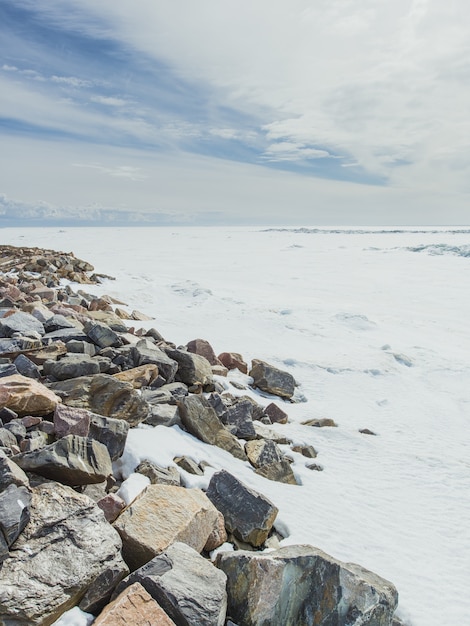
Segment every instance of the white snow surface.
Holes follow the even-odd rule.
[[[470,229],[393,229],[390,233],[373,229],[267,230],[251,228],[86,228],[2,229],[4,244],[39,246],[70,252],[94,264],[97,271],[117,277],[98,286],[80,288],[124,300],[129,306],[156,318],[150,322],[134,322],[135,327],[157,328],[165,338],[181,345],[199,337],[209,340],[216,352],[237,351],[248,361],[258,357],[292,373],[307,401],[295,404],[274,399],[289,415],[290,423],[275,428],[296,442],[315,446],[323,472],[307,470],[308,460],[292,451],[293,468],[302,486],[282,485],[256,476],[248,465],[174,427],[139,428],[131,430],[123,459],[117,464],[126,479],[141,459],[148,458],[162,465],[172,464],[174,456],[183,454],[211,463],[203,478],[184,474],[185,485],[206,487],[213,472],[223,467],[271,499],[280,509],[276,526],[286,537],[282,544],[307,543],[317,546],[339,559],[361,564],[396,584],[400,597],[398,615],[414,626],[462,626],[470,613],[470,472],[469,449],[470,397]],[[334,418],[338,428],[314,428],[300,425],[305,419]],[[273,399],[253,393],[265,405]],[[366,427],[378,436],[358,433]]]

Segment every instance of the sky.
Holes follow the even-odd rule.
[[[0,0],[0,226],[41,223],[160,224],[430,225],[470,223],[470,5],[464,0],[252,0],[248,2],[193,0],[46,0]]]

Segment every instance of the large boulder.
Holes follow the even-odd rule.
[[[160,374],[168,384],[174,381],[176,372],[178,368],[178,363],[166,354],[148,339],[143,339],[132,347],[131,353],[135,366],[138,366],[148,364],[155,364],[158,368]]]
[[[249,488],[236,478],[225,470],[221,470],[212,476],[207,492],[207,496],[224,516],[226,528],[238,539],[257,547],[264,543],[273,525],[278,512],[278,508],[263,495]]]
[[[76,354],[69,354],[58,360],[47,360],[43,366],[43,373],[47,376],[57,380],[65,380],[85,376],[91,376],[100,373],[99,361],[86,354]]]
[[[283,456],[281,451],[273,440],[260,440],[248,441],[245,445],[245,451],[251,464],[255,467],[256,473],[270,480],[281,482],[288,484],[297,484],[297,482],[289,461]]]
[[[50,389],[64,395],[64,403],[68,406],[88,409],[92,412],[101,415],[127,421],[130,426],[135,426],[145,419],[149,411],[149,407],[147,403],[141,396],[138,390],[134,389],[130,383],[120,381],[107,374],[95,374],[97,375],[76,378],[51,384]]]
[[[88,322],[84,329],[87,335],[93,342],[93,343],[101,348],[110,347],[118,347],[122,345],[121,337],[111,328],[107,324],[100,322]],[[127,330],[125,325],[123,329]]]
[[[178,404],[181,421],[187,430],[203,442],[218,446],[227,451],[240,460],[246,460],[246,456],[236,437],[225,428],[217,416],[216,412],[205,398],[193,395],[181,400]]]
[[[131,585],[136,582],[140,583],[174,621],[179,626],[224,626],[227,605],[226,582],[226,576],[209,561],[200,556],[198,552],[184,543],[176,542],[141,568],[122,581],[117,589],[118,592],[127,585]]]
[[[198,383],[204,386],[205,385],[213,382],[211,365],[206,358],[198,354],[194,354],[184,350],[167,348],[166,352],[169,357],[178,363],[178,367],[176,379],[190,386]]]
[[[218,523],[218,510],[200,489],[187,489],[180,487],[154,484],[148,486],[136,500],[119,516],[114,525],[120,534],[123,542],[123,555],[130,568],[137,569],[168,547],[172,542],[179,541],[186,543],[199,552],[203,550],[209,536]]]
[[[249,440],[256,439],[256,432],[253,423],[252,412],[253,414],[253,404],[248,400],[241,400],[228,407],[220,416],[221,422],[238,438]]]
[[[11,337],[13,334],[18,333],[23,336],[30,336],[35,337],[38,335],[45,335],[45,330],[43,324],[31,314],[19,311],[0,319],[0,337]]]
[[[114,461],[121,457],[124,451],[128,433],[130,427],[129,423],[122,419],[116,419],[112,417],[106,417],[91,413],[91,417],[89,433],[89,437],[105,445],[109,453],[111,460]]]
[[[194,354],[197,354],[204,357],[208,361],[211,366],[218,366],[222,365],[220,360],[216,356],[214,351],[210,343],[206,340],[198,338],[188,342],[186,346],[188,351]]]
[[[11,376],[2,378],[1,384],[3,389],[9,396],[4,406],[14,411],[20,416],[27,415],[45,415],[52,412],[61,400],[56,394],[41,383],[32,379],[18,374]]]
[[[131,383],[134,388],[137,389],[151,385],[153,381],[157,378],[159,374],[158,367],[154,364],[146,364],[117,373],[113,375],[118,380]]]
[[[91,499],[76,492],[71,488],[55,483],[45,483],[33,489],[29,523],[13,545],[9,555],[0,571],[0,623],[13,626],[49,626],[64,612],[76,604],[97,577],[112,566],[119,568],[124,576],[128,571],[121,557],[121,541],[118,534],[106,521],[102,512]]]
[[[265,392],[285,398],[291,398],[295,390],[295,378],[289,373],[279,369],[261,360],[252,360],[252,368],[248,374],[253,378],[253,386]]]
[[[45,477],[70,485],[78,485],[102,482],[112,474],[112,468],[110,456],[106,446],[95,440],[75,435],[69,435],[39,450],[16,455],[13,459],[23,470],[33,472]]]
[[[393,613],[397,605],[398,597],[395,587],[389,582],[357,565],[342,563],[318,549],[308,545],[296,545],[282,548],[269,553],[240,551],[218,555],[216,563],[227,574],[228,614],[240,626],[264,626],[271,624],[318,626],[390,626]]]
[[[136,582],[123,590],[111,603],[107,605],[94,622],[94,626],[125,626],[136,625],[175,626],[175,624],[140,583]]]
[[[10,485],[23,486],[29,486],[29,479],[23,470],[13,461],[0,452],[0,493]]]

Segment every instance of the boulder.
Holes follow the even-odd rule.
[[[221,470],[212,476],[207,492],[207,496],[224,516],[226,529],[239,539],[256,547],[262,545],[266,539],[274,523],[278,510],[265,496],[249,488],[236,478],[225,470]]]
[[[123,590],[111,603],[107,605],[94,622],[94,626],[128,626],[133,625],[176,626],[174,621],[170,619],[160,606],[151,596],[140,583],[136,582]]]
[[[250,462],[255,468],[259,468],[263,466],[281,461],[282,457],[282,453],[278,446],[271,440],[261,440],[248,441],[245,445],[245,451]]]
[[[251,552],[241,551],[218,554],[216,564],[227,574],[228,614],[241,626],[265,626],[269,624],[300,624],[322,626],[342,625],[355,626],[390,626],[393,613],[397,604],[397,592],[392,584],[357,565],[341,563],[313,546],[295,545],[270,552]]]
[[[207,443],[218,446],[230,452],[232,455],[241,460],[246,460],[246,455],[235,437],[229,431],[224,428],[215,411],[204,397],[195,396],[193,395],[183,399],[178,405],[182,423],[188,431],[199,439]]]
[[[43,322],[46,333],[53,332],[60,329],[67,328],[76,328],[80,325],[76,322],[74,325],[72,318],[68,318],[63,315],[54,313],[52,317]]]
[[[194,460],[187,456],[183,456],[179,457],[175,457],[173,460],[179,467],[188,473],[201,476],[204,473],[198,465]]]
[[[261,439],[271,440],[278,444],[288,444],[292,442],[284,435],[279,433],[274,429],[269,427],[262,423],[257,421],[258,422],[254,422],[254,427],[258,438]]]
[[[208,361],[211,366],[222,366],[221,361],[217,358],[213,349],[211,345],[207,340],[201,339],[196,339],[187,343],[186,347],[188,352],[199,355],[203,357]]]
[[[167,348],[165,351],[169,357],[178,363],[178,369],[176,375],[176,380],[180,381],[189,386],[199,383],[203,386],[213,382],[211,365],[205,357],[182,350],[178,349],[173,349]]]
[[[32,352],[27,352],[27,356],[34,364],[38,366],[42,366],[47,360],[55,360],[67,353],[67,347],[65,343],[58,340],[51,344],[44,347],[40,346],[39,345],[39,349]]]
[[[231,352],[224,352],[218,355],[219,360],[228,370],[237,369],[246,375],[248,372],[248,367],[246,362],[244,362],[243,357],[239,353]]]
[[[0,453],[0,493],[6,489],[10,485],[22,486],[29,487],[29,480],[25,473],[14,461]]]
[[[16,540],[29,521],[30,517],[31,495],[30,490],[24,486],[19,486],[11,484],[0,493],[0,534],[2,534],[9,548]]]
[[[252,370],[248,373],[253,379],[253,386],[265,392],[285,398],[291,398],[295,390],[295,380],[291,374],[285,371],[279,369],[261,360],[252,360]]]
[[[105,445],[110,455],[111,461],[114,461],[121,457],[124,451],[129,429],[129,423],[122,419],[117,419],[110,417],[106,417],[92,413],[90,414],[90,421],[89,437]]]
[[[49,626],[65,611],[76,604],[96,578],[111,567],[118,568],[125,576],[127,569],[120,554],[121,542],[118,534],[106,521],[102,512],[89,498],[77,493],[71,488],[55,483],[46,483],[33,488],[29,522],[14,544],[0,571],[0,623],[18,626]]]
[[[190,394],[187,385],[181,382],[174,382],[172,383],[164,384],[156,388],[146,388],[141,391],[144,398],[149,404],[154,405],[165,403],[176,405],[176,403]]]
[[[77,340],[71,340],[67,342],[67,351],[70,353],[78,353],[87,354],[93,357],[96,353],[96,348],[94,344],[89,341]]]
[[[22,311],[18,311],[7,317],[0,318],[0,337],[12,337],[16,332],[23,336],[30,336],[35,338],[39,335],[45,335],[45,330],[43,324],[31,314]]]
[[[37,339],[25,337],[15,337],[11,338],[4,338],[0,339],[0,357],[8,357],[15,358],[18,354],[32,350],[38,350],[42,347],[42,343],[40,339]]]
[[[130,382],[135,389],[139,389],[142,387],[150,386],[154,380],[158,377],[159,373],[158,368],[155,364],[146,364],[121,372],[114,374],[114,377],[121,381]]]
[[[88,337],[93,343],[101,348],[110,347],[118,347],[122,345],[122,342],[120,336],[106,324],[101,322],[90,322],[85,325],[84,329]],[[124,325],[124,329],[127,330],[127,329]]]
[[[106,495],[97,501],[97,505],[103,510],[106,520],[111,523],[114,522],[126,507],[126,503],[121,497],[114,493],[111,493]]]
[[[69,435],[39,450],[16,455],[13,459],[23,470],[34,472],[42,476],[70,485],[78,485],[101,482],[112,474],[111,460],[106,446],[94,440],[74,435]]]
[[[14,375],[19,374],[19,372],[15,364],[13,363],[0,363],[0,378],[6,377]]]
[[[257,435],[253,423],[252,414],[253,406],[249,400],[240,400],[231,406],[227,407],[226,411],[220,415],[220,420],[227,428],[231,432],[238,438],[248,440],[255,439]]]
[[[136,467],[134,471],[148,477],[151,484],[157,484],[179,486],[181,485],[181,481],[179,471],[174,467],[170,466],[167,468],[162,468],[147,460],[144,460]]]
[[[148,364],[155,364],[158,368],[160,374],[168,384],[169,383],[174,381],[176,372],[178,368],[178,363],[167,355],[148,339],[143,339],[131,348],[131,352],[135,366],[138,366]]]
[[[262,465],[254,471],[255,473],[269,480],[294,485],[298,484],[290,464],[286,458],[282,458],[280,461]]]
[[[0,428],[0,447],[6,448],[10,448],[13,446],[17,445],[17,441],[15,436],[8,429],[4,428]]]
[[[64,402],[67,406],[84,408],[100,415],[112,417],[118,419],[123,419],[128,422],[130,426],[135,426],[145,419],[149,411],[149,407],[147,403],[130,383],[122,382],[107,374],[97,374],[93,376],[81,377],[51,384],[49,388],[65,395]]]
[[[27,415],[45,415],[53,411],[57,404],[62,401],[56,394],[39,382],[27,377],[18,374],[13,376],[6,377],[2,379],[2,388],[9,393],[9,397],[5,406],[14,411],[20,416]]]
[[[317,454],[317,453],[314,447],[310,445],[294,445],[291,449],[295,452],[299,453],[303,456],[307,458],[316,458]]]
[[[41,378],[41,374],[36,364],[35,364],[26,356],[21,354],[16,357],[14,364],[19,374],[27,377],[32,378],[37,380]]]
[[[264,408],[264,412],[270,419],[271,423],[279,423],[283,424],[287,423],[288,419],[288,414],[275,404],[271,403]]]
[[[58,439],[68,435],[77,435],[83,437],[87,437],[90,429],[91,413],[85,409],[81,409],[60,404],[56,406],[53,419],[55,433]]]
[[[91,376],[100,373],[100,369],[99,362],[87,354],[69,354],[57,360],[47,360],[43,365],[43,369],[44,375],[60,381],[86,376]]]
[[[176,541],[183,541],[199,552],[203,549],[218,520],[218,512],[211,502],[201,490],[155,484],[147,487],[142,493],[118,518],[114,524],[123,541],[123,555],[131,570],[140,567]]]
[[[176,542],[141,568],[122,581],[117,588],[118,593],[126,586],[139,582],[172,619],[179,626],[223,626],[225,621],[227,602],[226,586],[226,575],[209,561],[200,556],[197,551],[184,543]]]
[[[171,404],[161,402],[163,403],[151,404],[150,407],[150,411],[145,421],[145,423],[152,426],[163,425],[169,427],[176,425],[182,426],[179,414],[179,410],[176,404]],[[148,396],[144,395],[145,399]]]

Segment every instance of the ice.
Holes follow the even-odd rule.
[[[156,319],[138,324],[145,328],[156,327],[165,338],[180,345],[198,337],[209,340],[217,354],[224,351],[239,351],[247,362],[258,357],[292,373],[306,402],[292,403],[274,399],[290,416],[290,423],[275,428],[297,444],[312,444],[319,453],[315,461],[324,471],[313,471],[305,467],[310,461],[292,452],[293,469],[303,486],[275,484],[254,474],[252,467],[222,451],[199,441],[179,428],[132,429],[119,467],[124,479],[131,475],[139,461],[147,458],[165,467],[181,454],[210,464],[201,478],[184,474],[185,485],[205,488],[214,472],[223,467],[271,499],[281,510],[275,526],[284,537],[283,543],[310,543],[345,561],[357,562],[395,583],[400,594],[400,615],[414,626],[459,626],[468,622],[470,611],[470,464],[469,460],[470,384],[470,258],[463,253],[469,248],[469,228],[333,228],[327,229],[173,228],[109,228],[104,238],[102,229],[2,229],[4,243],[65,249],[92,263],[97,271],[117,278],[93,289],[111,294]],[[263,405],[273,400],[251,391],[237,390],[229,380],[249,386],[250,378],[234,372],[223,382],[231,394],[251,394]],[[311,428],[300,423],[310,418],[333,418],[338,428]],[[177,234],[179,255],[175,255],[173,232]],[[365,427],[378,436],[360,434]],[[420,255],[409,249],[424,246]]]

